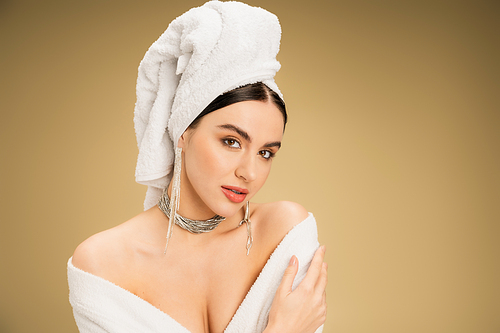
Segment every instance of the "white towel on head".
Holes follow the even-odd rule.
[[[209,1],[202,6],[190,10],[173,21],[167,29],[149,49],[140,64],[137,85],[137,99],[134,118],[139,154],[136,169],[136,182],[149,186],[144,205],[146,210],[156,204],[162,189],[167,186],[173,170],[174,148],[182,134],[199,113],[218,96],[225,92],[250,83],[262,82],[282,96],[274,80],[274,76],[281,66],[276,59],[279,48],[281,30],[277,17],[263,9],[236,2]]]

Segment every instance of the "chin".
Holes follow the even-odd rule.
[[[226,217],[226,218],[230,218],[238,213],[244,205],[246,201],[245,202],[239,203],[233,203],[231,202],[226,204],[220,205],[219,205],[218,209],[214,210],[215,214]]]

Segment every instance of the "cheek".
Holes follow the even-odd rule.
[[[211,179],[218,178],[226,172],[230,167],[230,161],[224,156],[224,152],[220,144],[214,140],[206,140],[200,139],[192,143],[194,143],[186,154],[186,162],[188,169],[188,175],[200,178],[205,181]]]
[[[260,167],[258,171],[259,172],[258,176],[259,181],[259,185],[260,187],[263,186],[269,175],[271,170],[272,161],[262,161],[262,165]]]

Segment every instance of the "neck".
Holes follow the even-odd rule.
[[[170,199],[166,190],[165,190],[159,201],[158,206],[162,211],[169,219],[173,219],[175,224],[184,229],[192,233],[196,234],[209,232],[215,229],[221,222],[225,220],[225,217],[220,216],[216,215],[208,219],[200,220],[196,220],[188,218],[183,216],[178,213],[174,213]]]
[[[206,220],[211,218],[217,214],[213,212],[198,195],[192,195],[196,192],[189,182],[185,177],[184,169],[181,176],[181,182],[183,185],[180,190],[180,206],[177,214],[189,219],[196,220]],[[209,235],[224,233],[237,228],[240,222],[244,218],[245,210],[245,205],[234,216],[226,217],[224,221],[216,228],[202,237],[206,237]],[[172,188],[172,182],[170,182],[167,188],[167,193],[170,199]]]

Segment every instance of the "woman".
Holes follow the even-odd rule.
[[[326,316],[325,291],[327,274],[323,247],[318,248],[314,217],[298,204],[287,202],[259,204],[249,202],[263,185],[270,171],[273,158],[280,148],[287,117],[281,94],[273,79],[279,65],[275,58],[279,48],[280,28],[276,17],[264,10],[235,2],[211,1],[186,13],[172,22],[168,29],[149,49],[139,68],[135,121],[139,152],[136,179],[148,186],[144,212],[119,226],[94,235],[78,246],[68,264],[70,298],[79,329],[83,332],[223,332],[319,332]]]

